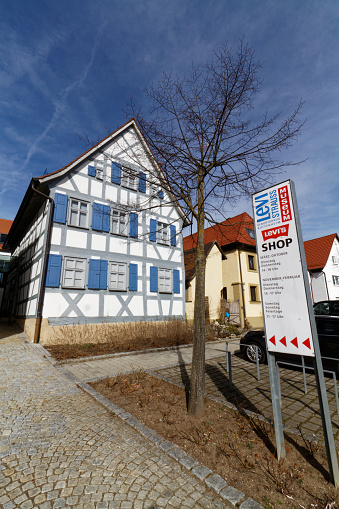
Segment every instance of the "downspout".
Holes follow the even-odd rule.
[[[54,204],[54,200],[50,197],[37,190],[34,186],[33,182],[31,187],[33,191],[48,200],[49,200],[50,204],[48,224],[46,236],[45,253],[44,252],[41,280],[37,310],[37,317],[35,326],[34,337],[34,343],[39,343],[40,335],[41,331],[42,315],[42,311],[44,295],[45,287],[45,282],[50,245],[51,234],[53,217]]]
[[[243,309],[244,323],[244,327],[246,327],[246,311],[244,295],[243,284],[242,272],[241,261],[240,252],[238,249],[238,255],[240,274],[241,292],[242,297]]]

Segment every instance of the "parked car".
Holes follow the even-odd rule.
[[[335,364],[335,370],[339,365],[339,316],[316,315],[315,317],[320,349],[322,357],[330,357],[338,360]],[[240,341],[240,350],[248,361],[252,362],[256,362],[256,347],[258,347],[258,358],[260,363],[263,363],[267,361],[267,354],[265,336],[263,329],[252,329],[244,334]],[[284,354],[278,354],[278,359],[297,363],[301,363],[301,358],[299,356]],[[327,363],[329,369],[333,369],[333,361]]]
[[[315,315],[322,315],[339,316],[339,300],[330,300],[326,301],[321,301],[316,303],[313,307]]]

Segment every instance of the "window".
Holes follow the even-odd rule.
[[[246,229],[246,230],[248,234],[251,239],[255,239],[255,234],[253,229],[247,228]]]
[[[335,256],[332,256],[332,263],[338,265],[339,261],[339,257]]]
[[[94,177],[95,177],[98,179],[103,180],[104,172],[103,168],[99,166],[97,167],[89,165],[88,168],[88,175]]]
[[[2,244],[6,241],[7,237],[7,234],[1,233],[0,236],[0,244]]]
[[[248,255],[248,264],[249,270],[255,270],[254,260],[254,256],[252,255]]]
[[[135,190],[137,189],[138,181],[138,174],[136,171],[129,168],[123,167],[122,169],[121,184],[122,186]]]
[[[127,263],[109,262],[109,279],[108,284],[110,290],[127,291]]]
[[[113,210],[112,213],[112,232],[113,234],[124,235],[128,235],[128,214],[125,212],[117,210]]]
[[[332,276],[333,280],[333,284],[335,285],[339,285],[339,276]]]
[[[89,203],[71,198],[70,201],[69,224],[69,225],[76,226],[84,228],[88,228],[88,217]]]
[[[163,244],[167,244],[169,243],[168,230],[168,225],[165,223],[157,222],[157,242]]]
[[[257,287],[255,286],[250,286],[250,297],[252,302],[256,302],[257,300]]]
[[[161,293],[172,293],[172,271],[169,269],[165,269],[159,268],[158,271],[158,291]]]
[[[64,262],[63,272],[62,285],[69,288],[85,288],[85,268],[86,260],[77,258],[65,257]]]
[[[223,287],[221,291],[221,298],[227,300],[227,287]]]

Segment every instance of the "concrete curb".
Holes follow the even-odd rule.
[[[176,461],[184,468],[195,476],[199,481],[204,482],[207,487],[211,489],[224,500],[241,509],[263,509],[262,506],[251,498],[246,498],[245,494],[233,487],[228,485],[226,481],[220,476],[205,466],[200,464],[191,456],[174,444],[168,441],[153,430],[144,425],[137,419],[123,409],[113,403],[90,386],[85,382],[76,382],[77,386],[87,393],[110,412],[138,431],[141,435],[149,440]]]

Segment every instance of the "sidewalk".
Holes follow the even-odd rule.
[[[2,368],[0,374],[0,431],[0,508],[9,509],[19,507],[23,509],[94,508],[156,509],[161,508],[227,508],[234,507],[216,493],[224,491],[231,497],[240,493],[227,485],[224,481],[203,466],[183,468],[184,462],[198,464],[183,453],[179,456],[175,450],[167,452],[169,441],[155,445],[157,435],[147,438],[122,420],[128,416],[119,418],[78,387],[69,375],[65,375],[64,368],[54,365],[45,358],[37,346],[23,342],[23,335],[6,335],[0,333],[0,361]],[[244,509],[255,509],[261,507],[255,502],[248,499],[240,505]]]
[[[163,349],[147,353],[138,352],[127,355],[111,355],[104,358],[78,362],[59,363],[67,370],[79,381],[89,381],[95,379],[109,376],[113,376],[117,374],[134,370],[143,369],[155,370],[163,367],[175,365],[179,363],[191,363],[193,346],[185,346],[172,349]],[[216,342],[210,342],[206,344],[206,359],[211,359],[225,355],[225,341],[218,341]],[[235,340],[230,343],[229,350],[234,351],[239,348],[239,341]]]

